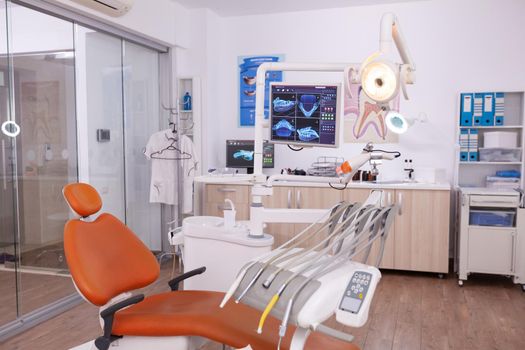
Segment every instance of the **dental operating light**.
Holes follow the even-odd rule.
[[[395,133],[400,134],[404,133],[414,124],[415,120],[414,118],[402,115],[401,113],[394,111],[389,111],[385,117],[385,121],[388,129]]]
[[[363,89],[367,96],[378,103],[386,103],[396,97],[401,86],[405,99],[408,99],[406,88],[406,84],[413,84],[415,80],[415,66],[411,58],[407,48],[397,19],[394,14],[388,13],[383,16],[381,21],[380,36],[380,47],[379,52],[375,53],[365,60],[362,65],[360,71],[360,81]],[[392,52],[392,40],[397,49],[402,60],[402,64],[395,64],[386,58]]]
[[[397,66],[385,60],[372,60],[364,66],[361,72],[361,83],[363,90],[369,98],[379,103],[385,103],[397,96],[399,89],[399,71]]]

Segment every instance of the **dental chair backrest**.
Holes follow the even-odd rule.
[[[144,287],[152,283],[158,278],[160,271],[159,265],[155,257],[151,252],[134,233],[117,218],[107,213],[102,213],[93,221],[74,219],[66,223],[64,231],[64,248],[67,261],[74,283],[85,299],[98,306],[102,306],[115,297],[123,293]],[[71,209],[83,219],[95,214],[102,208],[102,201],[98,193],[92,186],[82,183],[74,183],[64,186],[63,193],[65,198]]]

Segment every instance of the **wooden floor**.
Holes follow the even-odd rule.
[[[512,284],[510,280],[503,277],[489,277],[485,276],[473,277],[461,288],[457,286],[457,281],[452,274],[442,280],[431,274],[404,273],[386,271],[376,293],[368,323],[360,329],[344,329],[356,336],[356,343],[364,350],[383,349],[433,349],[482,350],[486,349],[517,350],[525,349],[525,296],[520,287]],[[0,349],[53,350],[68,349],[99,336],[101,332],[97,316],[97,308],[84,303],[65,313],[1,344]],[[153,293],[168,290],[166,282],[169,278],[170,268],[167,264],[162,270],[162,275],[159,281],[144,292]],[[210,344],[205,349],[223,349],[218,344]]]
[[[23,272],[19,274],[19,286],[20,290],[18,294],[19,314],[26,314],[39,308],[72,294],[75,290],[70,278],[65,276],[28,273]],[[0,326],[14,320],[17,316],[16,283],[16,276],[14,271],[0,271]]]

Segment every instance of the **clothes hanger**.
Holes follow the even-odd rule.
[[[168,146],[161,150],[154,152],[150,155],[150,158],[154,159],[171,160],[185,160],[192,159],[192,155],[186,152],[181,151],[180,149],[175,146],[175,144],[177,141],[175,138],[169,137],[165,135],[166,139],[171,142]],[[177,152],[183,156],[180,157],[164,157],[160,156],[166,151],[173,151]]]

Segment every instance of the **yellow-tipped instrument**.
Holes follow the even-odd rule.
[[[260,319],[258,328],[257,333],[260,334],[262,333],[262,329],[266,320],[267,317],[275,305],[278,301],[280,297],[280,293],[276,293],[272,298],[266,307]]]

